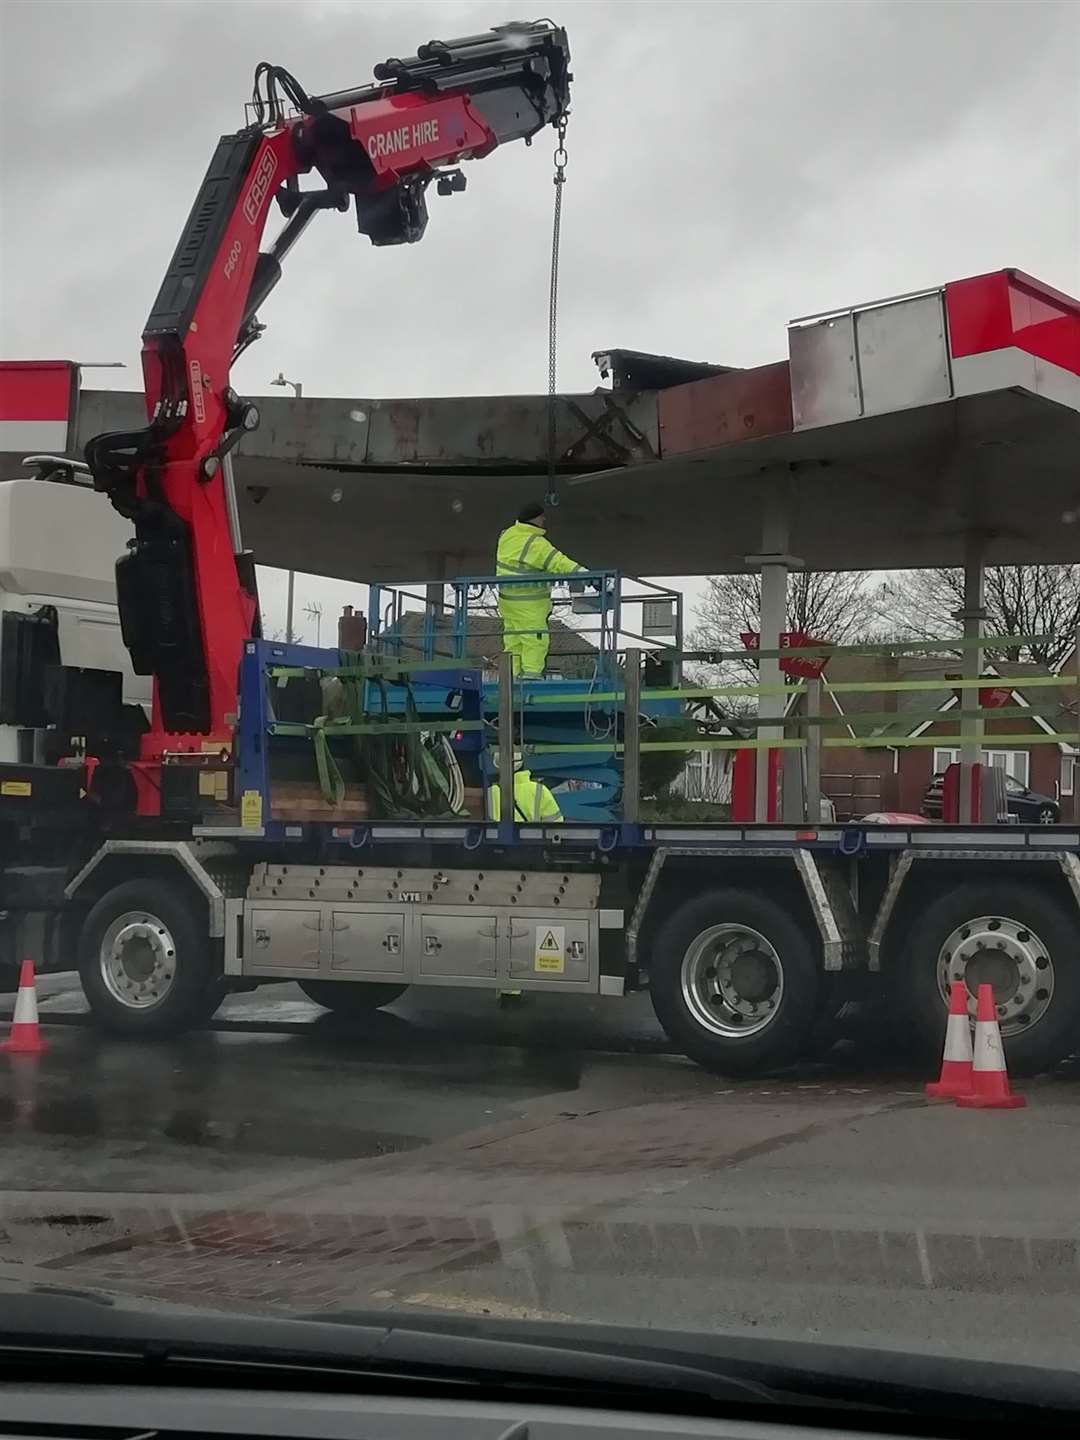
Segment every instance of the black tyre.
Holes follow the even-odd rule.
[[[115,887],[100,898],[86,917],[79,940],[79,972],[84,993],[97,1022],[114,1033],[149,1037],[175,1034],[208,1019],[224,996],[224,984],[206,928],[205,910],[186,888],[162,879],[131,880]]]
[[[391,1003],[402,995],[408,987],[404,984],[351,981],[299,980],[299,984],[304,993],[317,1004],[328,1010],[344,1016],[359,1017]]]
[[[780,904],[764,896],[733,889],[716,889],[681,903],[656,934],[648,967],[653,1008],[666,1033],[687,1055],[708,1070],[727,1076],[763,1075],[796,1061],[811,1043],[818,1011],[821,978],[813,944]]]
[[[992,984],[1008,1066],[1018,1073],[1045,1070],[1077,1047],[1080,1012],[1080,965],[1077,954],[1080,931],[1076,917],[1050,897],[1025,884],[971,882],[934,899],[912,927],[891,967],[894,994],[916,1037],[928,1051],[940,1050],[945,1030],[948,988],[954,978],[967,982],[972,1016],[979,983]]]
[[[1037,822],[1042,825],[1053,825],[1059,823],[1059,809],[1054,803],[1048,803],[1041,806],[1038,811],[1037,818]]]

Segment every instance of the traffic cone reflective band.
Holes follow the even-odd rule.
[[[966,981],[952,981],[942,1066],[939,1081],[926,1084],[925,1092],[928,1097],[936,1099],[955,1099],[972,1093],[973,1050],[967,1007],[967,990]]]
[[[1026,1105],[1025,1097],[1011,1094],[1008,1080],[1002,1043],[994,1005],[992,985],[982,983],[978,989],[978,998],[972,1074],[972,1093],[957,1098],[956,1105],[966,1108],[1019,1108]]]
[[[39,1028],[33,962],[28,959],[22,962],[11,1031],[7,1040],[0,1044],[0,1050],[10,1054],[42,1054],[48,1048],[41,1036]]]

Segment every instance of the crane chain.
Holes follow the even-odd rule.
[[[558,120],[558,140],[554,155],[554,202],[550,275],[548,321],[547,463],[548,469],[546,504],[555,507],[559,502],[556,478],[556,426],[558,289],[563,189],[568,156],[565,142],[569,114],[564,112]]]

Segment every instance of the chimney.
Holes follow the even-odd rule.
[[[356,652],[363,650],[367,640],[367,621],[365,616],[355,613],[352,605],[345,605],[338,622],[338,649]]]

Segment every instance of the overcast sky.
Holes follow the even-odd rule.
[[[1080,293],[1080,3],[970,3],[655,3],[651,0],[553,0],[554,18],[569,28],[575,78],[563,242],[560,387],[588,391],[599,382],[589,354],[615,344],[744,366],[784,357],[790,317],[902,292],[1013,264],[1073,294]],[[368,81],[373,63],[432,38],[472,32],[517,16],[518,3],[365,3],[361,0],[129,0],[0,0],[0,354],[128,363],[127,372],[89,372],[85,384],[137,387],[140,329],[219,134],[241,127],[254,64],[264,58],[287,66],[311,93]],[[287,279],[260,315],[271,327],[233,376],[240,391],[260,394],[279,370],[303,382],[305,394],[364,397],[538,391],[546,385],[546,294],[551,202],[551,141],[546,134],[530,149],[515,144],[470,167],[467,193],[431,202],[431,224],[421,245],[373,251],[347,215],[323,215],[290,257]],[[340,586],[305,589],[334,609]]]

